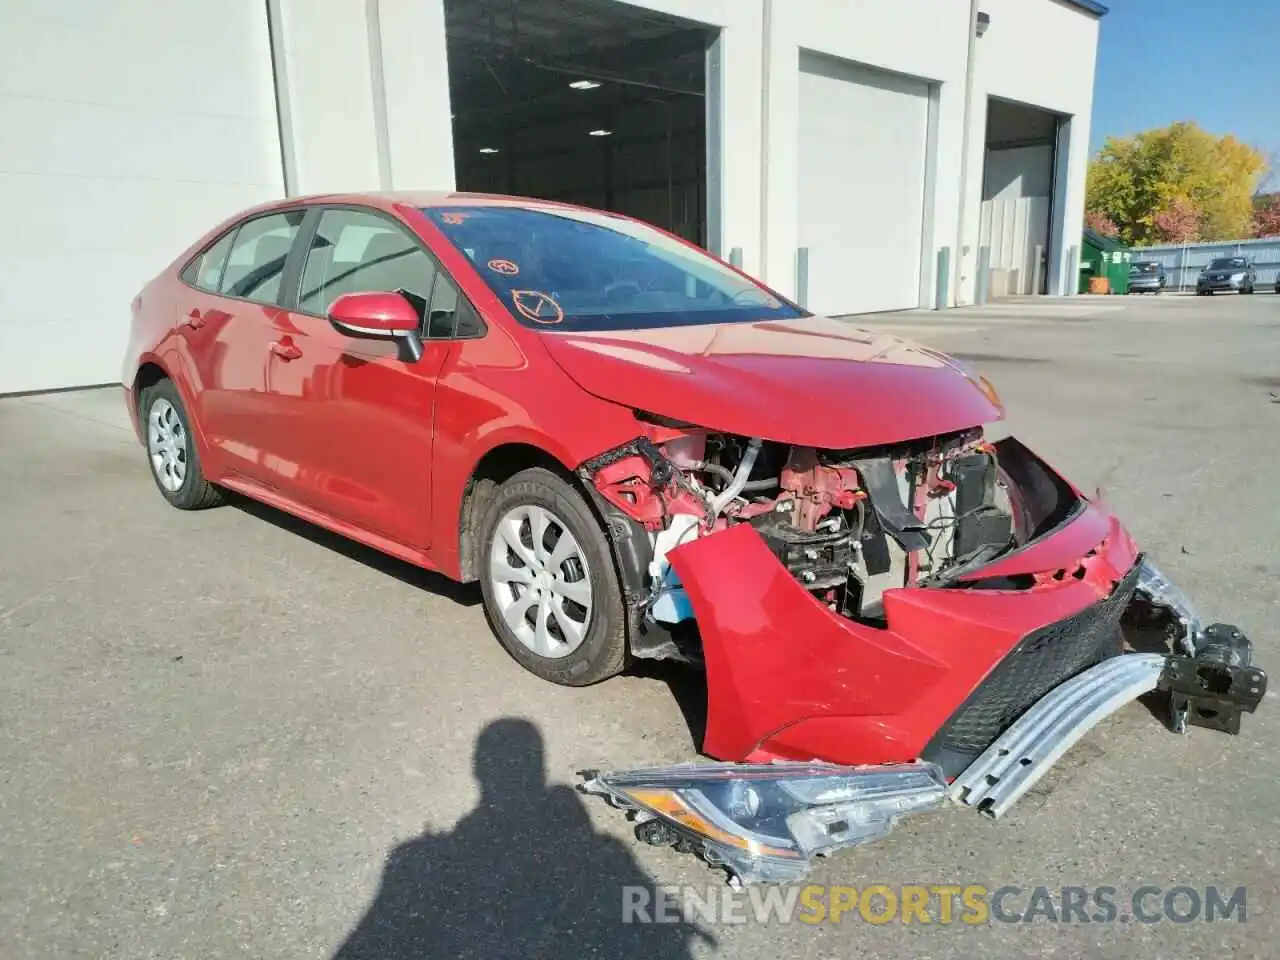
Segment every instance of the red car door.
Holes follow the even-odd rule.
[[[393,219],[361,209],[331,208],[322,210],[308,240],[295,308],[276,316],[267,373],[269,457],[278,485],[302,506],[394,542],[417,549],[429,548],[428,530],[434,409],[437,377],[456,345],[449,339],[425,339],[423,355],[416,361],[401,355],[395,342],[350,338],[338,332],[325,317],[329,305],[343,293],[402,291],[425,315],[439,277],[438,298],[451,284],[419,241]]]
[[[269,351],[275,321],[282,312],[277,303],[287,258],[306,211],[295,210],[258,217],[230,230],[193,263],[191,273],[184,277],[190,289],[179,305],[178,339],[187,381],[193,386],[194,416],[209,448],[213,475],[238,474],[269,482],[262,430],[267,401],[266,385]]]

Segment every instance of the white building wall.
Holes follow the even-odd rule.
[[[266,12],[262,0],[122,0],[94,3],[71,0],[0,0],[0,283],[0,393],[105,383],[117,379],[127,340],[131,301],[143,285],[206,229],[240,209],[279,196],[283,189]]]
[[[971,143],[970,169],[976,172],[977,188],[969,190],[965,245],[970,249],[963,262],[962,302],[973,302],[981,198],[980,189],[983,158],[986,103],[988,97],[999,97],[1052,111],[1070,119],[1068,153],[1061,165],[1067,175],[1058,188],[1062,222],[1057,264],[1050,264],[1051,294],[1075,294],[1074,267],[1068,262],[1082,235],[1089,140],[1099,19],[1057,0],[983,0],[980,7],[991,16],[990,28],[978,44],[974,78],[975,128]]]
[[[452,190],[455,184],[443,0],[267,0],[270,14],[289,194],[392,189]]]
[[[930,171],[921,256],[921,303],[932,306],[938,248],[952,248],[951,303],[972,301],[982,193],[987,96],[1007,98],[1072,117],[1063,196],[1063,264],[1080,233],[1098,19],[1061,0],[981,0],[992,25],[976,45],[967,182],[962,199],[961,179],[969,5],[962,0],[598,0],[628,3],[720,29],[721,86],[719,216],[721,253],[741,248],[744,268],[788,294],[795,294],[800,205],[799,112],[801,51],[808,51],[923,80],[933,86]],[[443,0],[271,0],[287,160],[291,160],[290,193],[307,193],[341,189],[452,188],[454,182]],[[963,200],[965,237],[959,237]]]
[[[1060,0],[982,0],[980,9],[991,16],[990,28],[976,44],[971,107],[967,182],[961,195],[969,4],[954,0],[626,0],[640,6],[722,27],[733,64],[726,70],[725,175],[726,248],[742,246],[746,268],[786,294],[796,293],[796,255],[799,244],[799,94],[800,54],[802,49],[925,80],[935,85],[931,195],[926,199],[926,250],[922,258],[922,303],[932,305],[937,248],[952,248],[951,303],[972,302],[980,225],[987,97],[995,96],[1050,110],[1072,118],[1065,168],[1061,262],[1052,275],[1066,274],[1066,260],[1081,233],[1098,18]],[[962,202],[966,236],[959,236]]]
[[[937,189],[932,199],[931,230],[938,245],[956,231],[965,49],[963,39],[967,22],[967,8],[951,0],[810,0],[772,0],[769,60],[770,137],[764,147],[768,156],[768,217],[763,241],[767,249],[763,279],[787,294],[795,294],[795,263],[799,240],[798,209],[798,113],[800,53],[802,49],[938,83],[936,177]]]
[[[132,294],[191,238],[233,210],[284,193],[454,187],[454,167],[443,0],[123,0],[91,4],[67,0],[0,0],[0,202],[21,212],[22,230],[0,234],[0,392],[100,382],[116,370]],[[1071,117],[1060,147],[1057,233],[1066,240],[1050,268],[1051,292],[1074,290],[1071,255],[1081,233],[1098,20],[1063,0],[981,0],[991,27],[976,45],[967,185],[960,196],[969,5],[962,0],[618,0],[720,28],[719,216],[721,253],[741,247],[744,267],[786,293],[795,294],[800,225],[799,95],[802,50],[928,81],[932,91],[920,287],[922,304],[931,304],[937,248],[952,247],[961,284],[950,283],[952,303],[972,301],[979,229],[987,97],[994,95]],[[84,305],[41,295],[60,287],[69,271],[108,305],[89,323],[74,322]],[[965,238],[958,237],[963,201]]]

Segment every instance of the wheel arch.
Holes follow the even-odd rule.
[[[458,516],[457,543],[458,580],[466,584],[478,579],[477,560],[480,550],[480,525],[485,511],[502,484],[521,471],[539,466],[554,473],[581,492],[590,507],[591,501],[580,480],[562,459],[541,446],[524,440],[511,440],[497,444],[484,453],[475,464],[463,486]]]
[[[171,382],[180,398],[197,444],[197,452],[207,467],[209,460],[209,444],[199,419],[196,415],[193,400],[183,380],[174,376],[160,358],[153,354],[146,354],[140,359],[130,387],[130,412],[140,442],[146,442],[141,404],[143,391],[164,380]]]
[[[173,380],[168,371],[154,358],[148,358],[139,365],[134,378],[132,386],[135,405],[139,404],[141,392],[147,388],[165,379]]]

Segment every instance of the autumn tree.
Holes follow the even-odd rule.
[[[1136,245],[1166,242],[1190,242],[1189,238],[1207,241],[1244,238],[1253,234],[1253,195],[1267,164],[1265,156],[1232,136],[1216,137],[1190,122],[1181,122],[1126,138],[1109,138],[1088,169],[1087,209],[1116,223],[1121,241]]]
[[[1191,198],[1180,196],[1172,199],[1151,219],[1154,230],[1164,243],[1174,243],[1183,244],[1196,242],[1201,239],[1200,234],[1202,217]]]
[[[1280,194],[1272,194],[1259,198],[1256,202],[1254,213],[1253,236],[1260,238],[1271,237],[1280,237]]]
[[[1087,227],[1103,237],[1110,238],[1116,238],[1119,234],[1119,228],[1106,214],[1098,211],[1090,210],[1085,213],[1085,223]]]

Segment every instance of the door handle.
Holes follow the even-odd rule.
[[[188,315],[183,318],[182,323],[193,329],[198,329],[205,326],[206,321],[198,309],[192,309]]]
[[[270,346],[271,351],[276,355],[287,361],[298,359],[302,357],[302,351],[290,339],[286,338],[283,340],[273,341]]]

